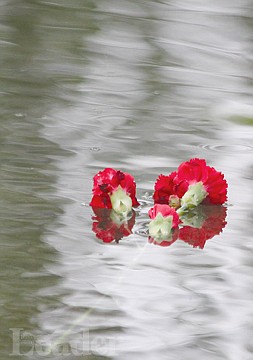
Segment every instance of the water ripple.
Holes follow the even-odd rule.
[[[138,229],[135,230],[134,233],[141,236],[145,238],[147,238],[148,234],[148,223],[150,222],[146,221],[144,222],[140,222],[138,225]]]
[[[203,145],[204,144],[200,144],[197,146],[201,148],[201,149],[214,151],[223,153],[247,153],[253,150],[253,146],[248,145],[236,144],[227,145],[213,144],[214,145],[209,144]]]

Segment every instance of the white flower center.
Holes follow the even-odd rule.
[[[173,217],[171,216],[163,217],[163,215],[159,212],[155,218],[149,224],[149,235],[154,238],[157,239],[167,239],[170,237],[172,226],[173,221]]]
[[[181,200],[181,208],[185,209],[189,209],[197,206],[203,201],[208,194],[206,191],[202,182],[197,182],[197,183],[190,185],[187,191],[183,196]]]
[[[114,191],[110,198],[113,210],[118,214],[123,214],[127,215],[132,209],[132,200],[130,196],[126,194],[126,192],[121,188],[123,187],[119,186],[116,191]]]

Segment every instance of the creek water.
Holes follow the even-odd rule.
[[[156,359],[251,360],[253,355],[253,242],[252,235],[253,121],[252,40],[253,22],[252,1],[188,1],[121,0],[2,1],[0,19],[0,117],[1,169],[0,254],[1,282],[0,303],[1,359],[41,359]],[[152,190],[158,174],[168,174],[182,162],[194,157],[206,158],[208,164],[224,173],[229,185],[226,224],[221,233],[211,238],[202,246],[179,240],[168,246],[160,246],[147,242],[148,210],[152,204]],[[107,166],[129,172],[136,178],[139,204],[129,236],[107,244],[95,236],[93,211],[89,206],[93,176]]]

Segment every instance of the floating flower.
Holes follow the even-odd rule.
[[[93,207],[112,209],[119,214],[127,214],[133,209],[131,208],[139,205],[139,204],[136,198],[136,185],[133,176],[127,173],[122,172],[111,168],[107,168],[98,173],[94,176],[93,195],[90,205]]]
[[[205,159],[191,159],[190,161],[182,163],[179,167],[176,176],[174,180],[177,187],[183,192],[186,190],[184,194],[181,199],[181,206],[186,208],[193,207],[198,205],[205,199],[213,204],[223,204],[227,199],[227,183],[222,173],[217,171],[212,167],[206,165]]]
[[[154,242],[171,241],[172,237],[172,230],[178,227],[180,221],[177,212],[172,208],[167,205],[163,204],[155,204],[154,207],[149,210],[148,214],[151,219],[149,226],[149,234],[151,239],[150,242]]]
[[[116,244],[124,237],[128,236],[132,233],[132,229],[135,223],[135,212],[133,211],[130,219],[123,217],[123,218],[112,210],[108,209],[96,208],[92,208],[96,216],[93,217],[93,224],[92,229],[96,235],[96,237],[100,239],[106,243],[110,243],[115,240]]]
[[[210,206],[201,206],[187,213],[181,217],[182,222],[183,226],[179,231],[179,239],[183,240],[194,247],[204,248],[206,241],[212,238],[216,235],[221,233],[226,224],[226,214],[227,210],[225,207],[217,205],[212,207]]]
[[[206,165],[206,160],[195,158],[181,164],[176,172],[172,172],[169,176],[161,175],[159,176],[155,184],[154,199],[155,203],[168,204],[177,208],[181,206],[179,213],[197,206],[204,201],[214,204],[223,204],[227,199],[227,183],[222,173],[217,171],[212,167]]]

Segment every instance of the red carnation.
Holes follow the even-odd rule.
[[[150,242],[161,243],[162,241],[171,242],[172,236],[172,230],[178,227],[180,221],[177,212],[172,208],[165,204],[155,204],[153,208],[150,209],[148,213],[151,220],[149,224],[149,234],[151,239]]]
[[[172,219],[172,228],[174,228],[178,227],[180,221],[177,213],[174,208],[171,208],[170,206],[163,204],[155,204],[153,208],[150,209],[148,213],[149,216],[152,220],[155,219],[160,213],[164,219],[165,218],[171,217]]]
[[[98,173],[94,176],[93,195],[90,205],[93,207],[112,209],[112,208],[118,213],[126,213],[130,212],[132,207],[138,206],[139,204],[136,198],[136,185],[133,176],[127,173],[122,172],[111,168],[107,168]]]
[[[197,183],[202,183],[205,191],[207,192],[205,199],[210,201],[213,204],[223,204],[227,199],[227,183],[222,173],[217,171],[212,167],[206,165],[206,161],[202,159],[195,158],[181,164],[178,168],[177,174],[174,179],[175,185],[177,189],[177,193],[180,193],[181,197],[189,190],[189,186],[191,186]]]
[[[179,207],[181,202],[182,208],[190,208],[199,205],[204,200],[214,204],[223,204],[227,199],[227,183],[222,173],[215,170],[213,167],[207,166],[204,159],[195,158],[181,164],[176,172],[172,172],[169,176],[160,175],[155,183],[154,202],[162,204],[169,204],[170,206]]]

